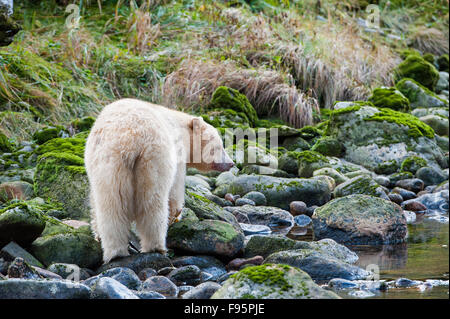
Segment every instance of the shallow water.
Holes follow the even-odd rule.
[[[372,270],[378,267],[380,279],[388,281],[400,278],[405,278],[424,281],[428,279],[434,279],[449,280],[449,224],[440,222],[426,217],[419,218],[415,224],[408,225],[408,238],[405,244],[372,246],[361,245],[348,247],[359,255],[358,266]],[[401,288],[390,289],[384,292],[377,292],[375,296],[369,298],[393,299],[438,298],[449,298],[449,286],[439,286],[421,291],[417,288]],[[310,228],[304,229],[294,226],[286,236],[298,240],[312,240],[312,232]],[[339,295],[344,298],[357,298],[348,295],[348,291],[340,291]],[[448,216],[448,213],[443,215]]]

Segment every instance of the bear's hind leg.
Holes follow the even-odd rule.
[[[100,239],[103,251],[103,258],[105,263],[116,257],[129,256],[128,246],[130,231],[130,216],[133,212],[133,187],[132,174],[130,170],[124,167],[117,166],[115,169],[104,167],[98,169],[97,175],[92,184],[92,201],[94,204],[94,230]]]
[[[169,196],[170,188],[173,183],[176,171],[176,161],[173,154],[166,148],[159,151],[154,148],[150,154],[144,154],[135,167],[135,182],[136,226],[141,243],[141,252],[150,252],[154,251],[162,253],[166,253],[166,237],[169,219]]]

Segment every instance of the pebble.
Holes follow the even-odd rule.
[[[96,283],[93,287],[91,295],[91,298],[96,299],[140,299],[133,292],[124,285],[117,281],[111,278],[107,277],[101,277]]]
[[[141,281],[144,281],[149,278],[153,276],[157,275],[157,271],[151,268],[146,268],[139,272],[138,276]]]
[[[144,282],[142,286],[141,291],[154,291],[159,293],[165,296],[166,297],[174,297],[178,295],[178,288],[172,281],[167,278],[163,276],[154,276],[149,278]]]
[[[265,259],[261,256],[255,256],[251,258],[238,258],[231,260],[225,268],[229,271],[234,270],[238,270],[244,265],[250,264],[251,265],[261,265]]]
[[[256,206],[256,204],[253,200],[245,198],[240,198],[236,200],[235,203],[236,206],[242,206],[247,205]]]
[[[264,206],[268,203],[267,202],[265,195],[263,193],[255,191],[251,191],[243,196],[243,199],[249,199],[253,201],[257,206]]]
[[[240,226],[246,236],[248,235],[261,234],[259,235],[269,234],[272,232],[270,228],[270,227],[263,225],[255,225],[244,223],[239,223]]]
[[[417,178],[412,178],[414,179],[406,179],[398,181],[395,185],[402,188],[413,192],[416,193],[423,190],[425,185],[423,181],[422,180]]]
[[[213,282],[205,282],[191,289],[182,296],[183,299],[209,299],[215,292],[221,288],[221,285],[217,283]]]
[[[308,213],[307,212],[307,205],[302,201],[294,201],[290,203],[290,213],[294,216],[295,216]]]
[[[389,193],[388,196],[391,201],[395,203],[400,205],[403,201],[403,197],[400,194],[396,193]]]
[[[409,202],[404,202],[404,204],[402,208],[406,210],[417,212],[426,211],[427,209],[427,207],[421,203],[416,201],[407,201]]]
[[[397,193],[401,195],[404,201],[416,198],[417,196],[414,192],[410,191],[407,190],[399,187],[395,187],[392,191],[393,193]]]
[[[312,220],[309,216],[305,215],[299,215],[294,217],[294,220],[297,225],[301,227],[305,227],[311,224]]]
[[[168,274],[167,278],[174,282],[177,286],[184,285],[192,285],[194,286],[199,284],[201,280],[201,271],[199,267],[194,265],[187,265],[189,266],[185,266],[178,268],[175,269]]]

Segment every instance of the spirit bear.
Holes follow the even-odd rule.
[[[98,117],[92,128],[86,143],[85,154],[85,164],[90,186],[91,216],[91,223],[94,234],[101,242],[103,253],[103,259],[105,263],[116,257],[128,255],[128,245],[131,222],[135,221],[143,252],[157,251],[162,253],[166,253],[166,234],[168,226],[180,213],[184,203],[184,194],[186,166],[196,168],[202,171],[214,170],[221,171],[229,170],[234,164],[224,150],[222,141],[216,129],[199,118],[169,108],[133,99],[122,99],[105,107]]]

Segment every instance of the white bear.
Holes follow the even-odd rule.
[[[94,234],[101,242],[103,253],[103,259],[105,263],[116,257],[127,256],[131,222],[135,221],[143,252],[156,251],[166,253],[166,236],[168,225],[179,215],[184,204],[184,194],[186,166],[196,168],[202,171],[214,170],[223,171],[229,170],[234,164],[224,150],[222,141],[216,129],[199,118],[162,106],[133,99],[121,99],[105,107],[99,115],[90,132],[85,146],[85,164],[90,186],[91,216],[91,223]]]

